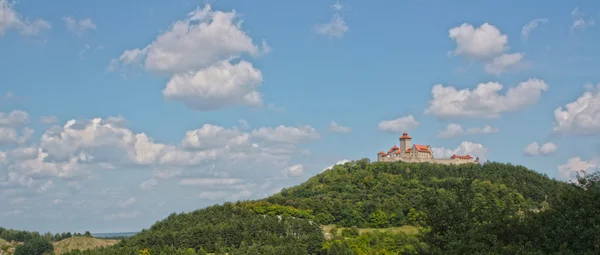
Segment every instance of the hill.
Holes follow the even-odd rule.
[[[279,193],[262,201],[310,211],[321,224],[337,224],[347,227],[372,227],[381,228],[414,224],[409,217],[412,209],[413,214],[423,210],[425,194],[430,191],[439,189],[454,190],[458,188],[458,183],[466,179],[473,180],[520,194],[523,198],[522,205],[525,209],[540,209],[549,196],[555,196],[566,187],[565,183],[550,179],[546,176],[523,167],[506,164],[492,163],[481,165],[477,164],[457,165],[444,165],[424,163],[387,163],[377,162],[370,164],[367,159],[340,165],[311,178],[301,185],[283,190]]]
[[[105,247],[114,245],[118,243],[118,240],[100,239],[95,238],[91,237],[81,236],[75,236],[77,237],[72,237],[64,239],[53,244],[55,254],[58,255],[69,252],[73,250],[84,250],[95,249],[101,247]]]
[[[600,242],[600,179],[598,175],[583,176],[578,184],[569,184],[550,179],[546,176],[520,166],[496,163],[457,165],[390,163],[371,163],[367,160],[360,160],[335,167],[311,178],[303,184],[286,189],[271,197],[255,201],[247,201],[214,206],[188,213],[174,214],[115,246],[84,253],[73,252],[69,254],[133,254],[147,248],[147,254],[204,254],[209,251],[218,254],[463,254],[595,254]],[[321,231],[324,226],[330,231],[331,239],[325,240]],[[326,226],[332,224],[339,227]]]

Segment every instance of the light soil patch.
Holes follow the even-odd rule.
[[[73,237],[62,240],[58,242],[54,243],[54,250],[55,254],[59,255],[76,249],[82,250],[86,250],[110,246],[117,244],[120,240],[96,239],[98,238],[78,236],[77,237]]]

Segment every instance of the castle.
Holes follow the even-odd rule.
[[[462,156],[454,155],[449,158],[434,158],[432,150],[429,145],[422,145],[414,144],[411,146],[411,138],[405,131],[399,139],[400,143],[400,148],[395,145],[386,153],[381,150],[377,155],[378,162],[393,162],[398,161],[414,163],[420,163],[425,162],[443,164],[454,164],[477,163],[479,162],[479,158],[473,159],[473,157],[469,155]]]

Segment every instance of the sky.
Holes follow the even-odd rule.
[[[300,183],[334,165],[363,158],[376,159],[376,154],[398,144],[400,134],[407,131],[415,144],[429,144],[437,158],[469,154],[485,160],[521,165],[562,181],[572,180],[577,170],[596,171],[600,164],[598,136],[600,132],[600,34],[596,22],[600,17],[599,1],[463,1],[425,0],[389,1],[241,1],[225,0],[203,1],[180,0],[170,1],[68,1],[0,0],[0,221],[2,227],[45,232],[115,232],[138,231],[175,212],[186,212],[226,201],[263,198]]]

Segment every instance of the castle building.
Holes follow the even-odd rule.
[[[480,158],[473,159],[473,157],[469,155],[462,156],[454,155],[449,158],[435,158],[432,150],[429,145],[411,144],[412,138],[405,131],[399,139],[400,143],[400,147],[394,145],[388,152],[380,151],[377,155],[378,162],[393,162],[398,161],[416,163],[427,162],[431,163],[448,164],[478,163]]]

